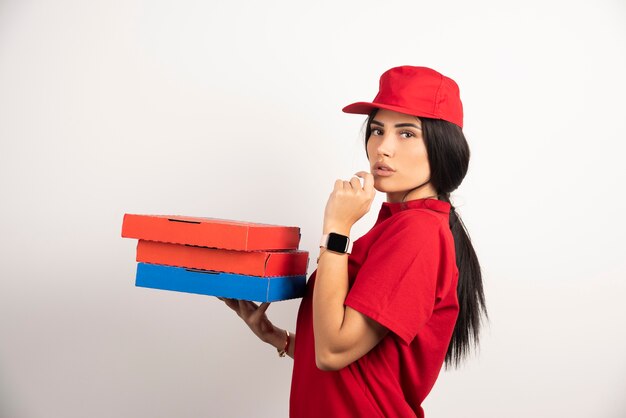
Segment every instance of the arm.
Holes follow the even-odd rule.
[[[348,270],[347,265],[348,255],[336,253],[321,248],[316,277],[313,296],[313,323],[315,342],[316,364],[322,370],[338,370],[357,360],[372,349],[387,334],[388,330],[377,322],[350,307],[345,307],[344,302],[348,293]],[[333,232],[349,235],[351,228],[341,227],[324,227],[324,233]]]

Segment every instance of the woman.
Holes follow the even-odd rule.
[[[337,180],[325,208],[323,235],[334,233],[334,239],[345,240],[355,222],[368,212],[376,190],[387,193],[375,224],[368,232],[353,243],[352,251],[321,245],[317,269],[308,280],[306,294],[300,303],[295,334],[279,329],[270,322],[265,313],[269,305],[220,298],[241,317],[258,337],[294,359],[290,401],[290,417],[424,417],[421,404],[434,385],[443,364],[457,366],[468,353],[471,339],[478,344],[481,310],[487,317],[479,263],[466,230],[450,201],[450,193],[460,185],[467,171],[470,152],[462,131],[463,113],[458,86],[453,80],[427,67],[400,66],[386,71],[380,78],[379,91],[373,102],[358,102],[345,107],[343,112],[367,114],[365,146],[372,173],[360,171],[349,181]]]

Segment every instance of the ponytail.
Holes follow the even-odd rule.
[[[459,305],[459,313],[445,359],[446,370],[451,364],[457,369],[462,361],[469,353],[471,346],[478,348],[481,320],[480,315],[482,311],[488,320],[483,288],[481,271],[477,256],[466,228],[459,214],[451,203],[449,221],[452,234],[454,238],[456,258],[456,262],[459,273],[457,289],[457,294]],[[438,195],[439,199],[450,203],[449,192],[442,195]]]

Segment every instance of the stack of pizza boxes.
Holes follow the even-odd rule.
[[[300,228],[214,218],[156,215],[124,214],[121,237],[138,239],[136,259],[137,267],[135,286],[262,302],[269,302],[304,297],[309,256],[307,251],[297,250],[300,239]]]

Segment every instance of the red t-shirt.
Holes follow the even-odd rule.
[[[459,311],[457,292],[458,270],[456,264],[454,243],[448,220],[450,203],[436,199],[424,198],[400,203],[383,202],[376,223],[365,235],[354,241],[352,253],[348,257],[349,290],[344,304],[374,319],[391,331],[369,352],[351,364],[337,371],[323,371],[317,368],[315,360],[312,308],[313,289],[317,270],[308,279],[306,292],[298,311],[290,401],[290,418],[375,417],[425,417],[421,404],[432,388],[442,367]]]

